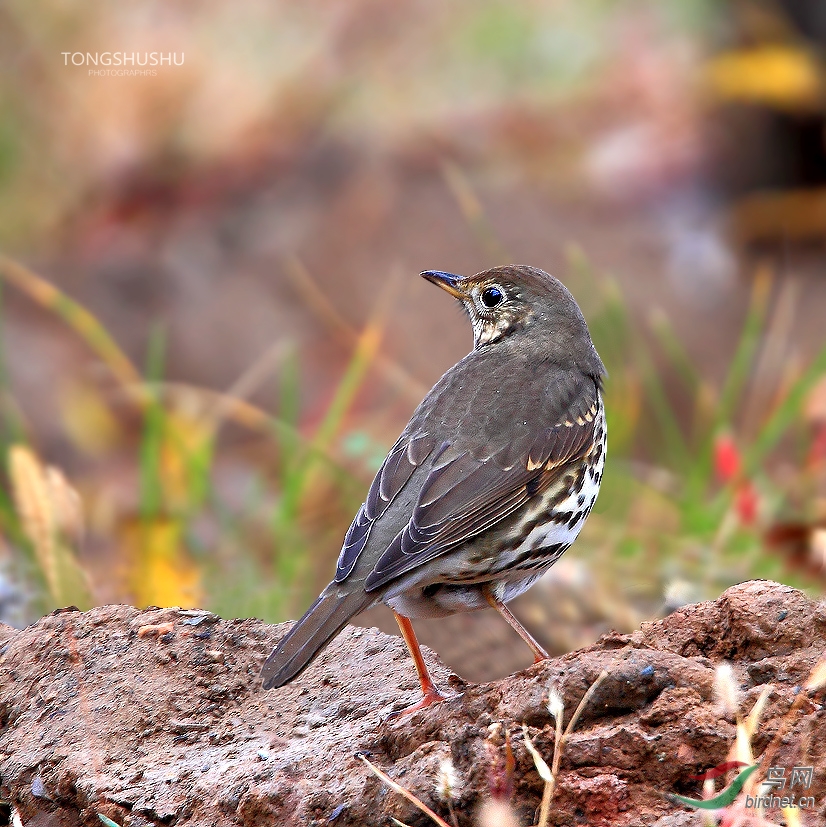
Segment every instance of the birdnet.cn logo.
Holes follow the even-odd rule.
[[[73,52],[65,51],[61,53],[65,66],[86,67],[88,76],[157,76],[160,70],[170,67],[184,65],[185,54],[174,52],[125,52],[121,51],[91,52]]]
[[[787,767],[773,766],[768,768],[765,779],[760,786],[760,794],[754,795],[746,794],[743,804],[746,808],[756,808],[813,809],[816,805],[815,796],[805,794],[812,786],[814,779],[814,766],[793,766],[787,776]],[[751,775],[759,768],[759,764],[748,765],[741,761],[727,761],[701,774],[688,776],[690,780],[707,781],[721,777],[731,770],[742,768],[736,778],[718,794],[708,799],[696,799],[675,794],[667,795],[670,800],[696,809],[711,810],[722,809],[734,803]]]

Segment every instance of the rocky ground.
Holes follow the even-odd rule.
[[[768,766],[813,766],[817,810],[802,814],[801,824],[823,824],[826,819],[826,720],[823,691],[804,686],[826,648],[826,607],[785,586],[753,581],[730,589],[716,601],[688,606],[629,635],[607,634],[591,647],[540,664],[498,682],[470,686],[436,663],[433,674],[456,694],[451,701],[390,721],[387,714],[417,699],[417,680],[401,640],[370,629],[348,628],[301,678],[288,687],[264,693],[257,670],[272,645],[287,629],[253,620],[224,620],[205,612],[115,606],[55,613],[22,631],[0,626],[0,823],[35,825],[101,825],[100,814],[120,825],[296,825],[388,825],[392,816],[414,827],[432,822],[378,779],[358,756],[360,752],[449,821],[475,826],[481,804],[493,793],[509,796],[521,825],[535,824],[543,786],[525,744],[522,725],[550,763],[555,725],[547,707],[549,687],[556,686],[564,701],[566,723],[591,684],[606,670],[564,750],[549,823],[556,825],[700,825],[700,816],[667,800],[665,792],[700,797],[700,783],[687,778],[727,759],[735,739],[735,723],[713,699],[715,665],[731,661],[745,714],[768,683],[773,687],[751,746]],[[449,806],[440,790],[445,760],[456,770]],[[515,759],[511,779],[507,766],[506,730]],[[767,812],[772,823],[783,824],[779,811]]]

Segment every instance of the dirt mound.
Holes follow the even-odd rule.
[[[431,823],[408,802],[387,788],[356,755],[360,752],[449,820],[438,782],[447,758],[455,770],[452,805],[460,825],[472,825],[482,801],[509,784],[503,733],[507,728],[514,757],[512,802],[524,826],[534,823],[543,787],[522,737],[523,722],[538,750],[551,761],[554,724],[547,708],[549,686],[555,685],[565,702],[565,721],[603,670],[608,674],[593,692],[563,754],[550,823],[600,825],[695,824],[698,817],[667,801],[664,792],[699,796],[699,782],[687,778],[728,759],[736,728],[711,698],[716,663],[730,660],[746,713],[767,684],[774,685],[752,746],[758,757],[774,739],[772,766],[815,766],[814,781],[808,793],[816,797],[818,809],[802,816],[820,824],[826,817],[826,722],[822,694],[802,687],[826,647],[826,608],[793,589],[766,582],[752,582],[729,589],[718,601],[689,606],[630,635],[608,634],[592,647],[545,662],[494,684],[467,685],[437,664],[433,674],[458,694],[453,700],[400,719],[385,720],[389,712],[417,699],[415,672],[400,640],[373,630],[348,628],[297,682],[278,691],[262,692],[257,672],[270,647],[287,629],[253,620],[226,621],[206,612],[114,606],[53,614],[22,631],[0,626],[0,791],[8,819],[15,810],[24,825],[100,825],[99,813],[122,825],[387,825],[391,815],[412,826]]]

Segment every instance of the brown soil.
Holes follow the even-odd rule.
[[[448,812],[437,791],[440,763],[450,757],[460,780],[453,802],[459,825],[472,825],[481,802],[504,783],[504,751],[493,724],[509,730],[515,758],[512,801],[523,825],[534,824],[543,786],[523,742],[522,723],[548,761],[552,754],[553,722],[546,707],[549,685],[556,684],[564,699],[566,720],[603,668],[609,672],[594,694],[564,751],[551,824],[688,826],[699,817],[668,802],[663,792],[699,796],[699,784],[687,778],[728,758],[735,727],[716,706],[712,694],[715,664],[731,661],[747,712],[767,683],[774,685],[752,746],[759,757],[783,727],[767,766],[814,765],[818,811],[803,815],[812,825],[826,820],[826,716],[823,693],[800,688],[826,649],[826,607],[785,586],[753,581],[730,589],[716,601],[689,606],[630,635],[607,634],[594,646],[543,663],[493,684],[468,685],[437,663],[434,675],[457,694],[453,700],[400,719],[386,720],[388,713],[416,699],[417,681],[401,640],[370,629],[348,628],[300,679],[279,691],[263,692],[258,681],[259,664],[287,626],[268,626],[256,620],[227,621],[203,612],[118,606],[55,613],[22,631],[0,626],[0,795],[27,825],[100,825],[99,813],[122,825],[388,825],[390,815],[410,825],[430,824],[412,805],[383,785],[355,755],[360,751],[448,819]]]

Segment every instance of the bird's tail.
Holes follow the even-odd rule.
[[[261,673],[264,689],[280,687],[297,677],[326,645],[336,636],[353,616],[374,602],[374,596],[366,594],[361,588],[349,593],[342,593],[340,586],[332,582],[322,593],[304,615],[275,647],[263,665]]]

